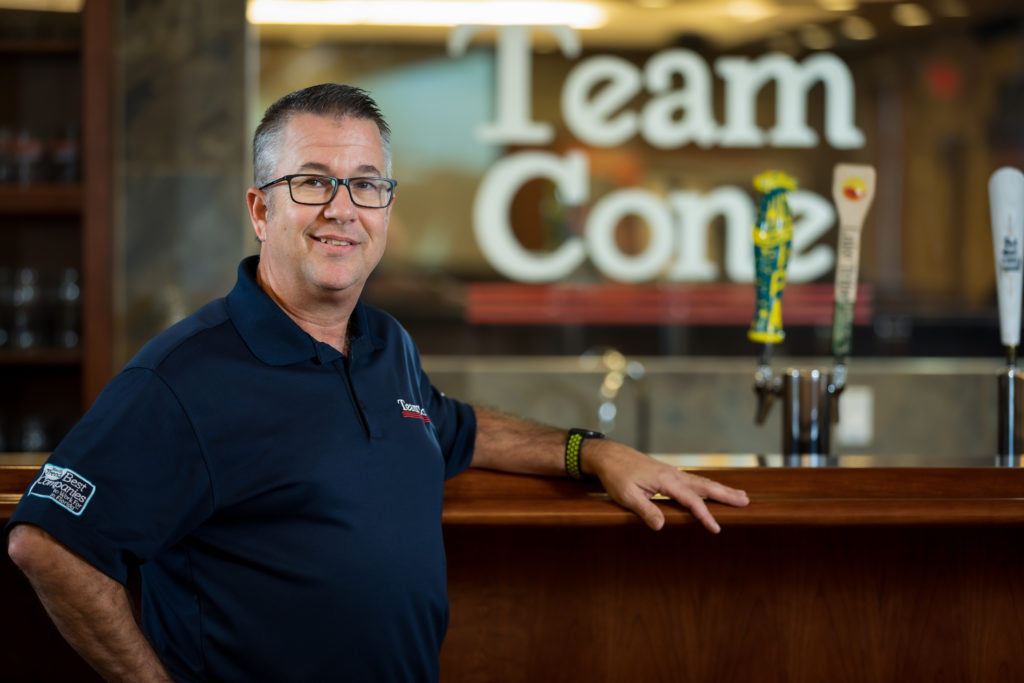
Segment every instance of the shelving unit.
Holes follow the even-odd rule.
[[[54,184],[35,185],[22,188],[12,184],[0,186],[0,219],[22,215],[55,216],[77,216],[81,214],[83,206],[82,199],[82,188],[79,183],[69,184]]]
[[[13,10],[0,11],[0,78],[7,89],[0,107],[0,130],[6,129],[6,150],[1,149],[0,193],[0,268],[5,268],[9,283],[0,283],[0,322],[7,330],[7,342],[0,345],[0,451],[49,450],[87,408],[111,375],[112,71],[112,0],[86,0],[79,15]],[[73,268],[77,275],[78,343],[67,347],[44,337],[24,349],[12,338],[14,306],[12,279],[24,268],[39,272],[37,328],[49,310],[42,296],[60,271]],[[48,136],[72,130],[72,157],[50,167],[37,166],[31,175],[15,156],[14,138],[26,130],[43,153]],[[27,432],[43,424],[45,438],[31,449]]]

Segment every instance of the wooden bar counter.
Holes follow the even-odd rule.
[[[659,502],[668,518],[665,528],[657,533],[607,499],[598,484],[470,471],[447,483],[444,525],[448,556],[451,621],[441,660],[443,682],[722,681],[834,682],[945,681],[1024,681],[1024,468],[956,464],[946,467],[890,467],[844,463],[840,466],[810,467],[753,466],[700,468],[702,474],[748,491],[752,505],[741,509],[711,504],[724,532],[710,535],[686,511],[671,502]],[[50,680],[27,663],[42,656],[49,671],[81,672],[64,661],[74,657],[51,628],[25,582],[5,556],[1,575],[5,621],[0,680]],[[34,473],[32,465],[0,465],[0,521],[4,522]],[[82,673],[75,680],[96,680]]]
[[[705,475],[749,492],[752,503],[745,509],[711,506],[724,531],[719,536],[708,533],[683,509],[665,501],[666,527],[655,533],[604,497],[598,485],[470,471],[448,483],[444,517],[452,614],[442,658],[442,679],[447,682],[671,681],[676,682],[980,682],[1024,680],[1024,469],[991,467],[933,468],[740,468],[703,471]]]

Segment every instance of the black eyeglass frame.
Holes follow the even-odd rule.
[[[398,183],[395,179],[365,176],[346,178],[339,178],[323,174],[306,173],[284,175],[257,188],[262,191],[272,186],[283,182],[287,183],[290,198],[293,202],[301,205],[320,206],[329,204],[335,197],[339,186],[344,185],[347,189],[351,200],[354,205],[363,208],[379,209],[386,208],[392,203],[395,195],[395,189]],[[290,180],[297,177],[316,177],[331,181],[332,191],[329,198],[321,202],[303,202],[295,199]],[[383,181],[390,185],[390,194],[387,203],[382,206],[371,206],[359,203],[353,196],[350,183],[359,180]]]

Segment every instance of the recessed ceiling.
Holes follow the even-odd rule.
[[[913,3],[884,0],[652,0],[569,0],[551,5],[580,5],[599,9],[604,19],[599,27],[579,29],[584,47],[653,50],[679,44],[703,45],[712,50],[729,50],[766,42],[769,48],[793,51],[828,48],[837,43],[854,43],[908,35],[958,23],[977,23],[998,16],[1024,16],[1024,2],[1013,0],[929,0]],[[353,24],[305,24],[261,23],[258,28],[260,40],[311,43],[326,41],[445,44],[450,26],[414,26],[382,23],[378,15]],[[346,0],[250,0],[250,19],[255,5],[271,2],[297,8],[301,3],[325,11],[313,13],[328,18],[327,5],[332,3],[341,8],[341,18],[360,16]],[[467,20],[454,23],[481,23],[482,8],[494,8],[490,13],[498,24],[499,6],[515,5],[518,0],[444,0],[449,5],[464,6],[472,10]],[[535,43],[540,47],[554,43],[539,31]],[[521,23],[545,22],[543,17],[528,15]],[[437,0],[398,0],[408,6]],[[382,7],[388,3],[376,0],[369,7]],[[530,2],[531,12],[537,13],[538,2]]]

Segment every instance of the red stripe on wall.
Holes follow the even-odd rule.
[[[755,310],[755,287],[751,284],[659,284],[637,285],[610,283],[579,285],[563,284],[472,283],[467,286],[465,319],[472,324],[510,324],[527,325],[574,324],[635,324],[639,325],[682,324],[720,326],[750,324]],[[832,325],[834,284],[817,284],[789,284],[784,291],[782,303],[784,325],[804,326]],[[860,284],[853,320],[858,325],[870,324],[873,316],[873,291],[869,284]]]

